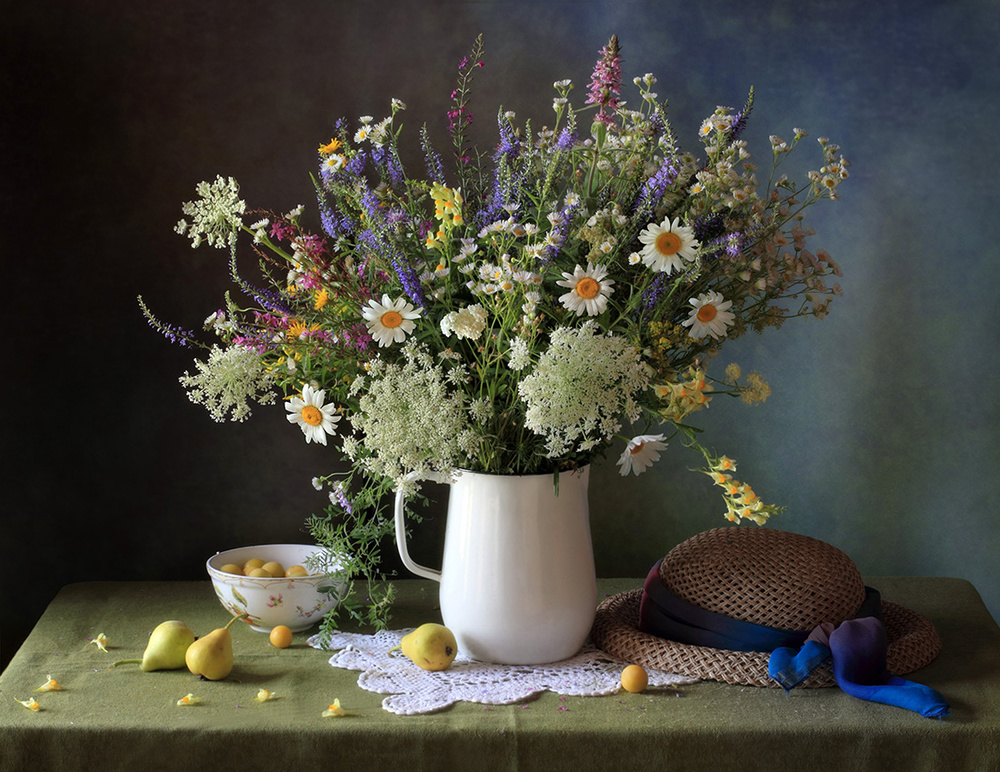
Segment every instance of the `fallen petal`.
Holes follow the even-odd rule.
[[[45,684],[32,691],[37,692],[59,691],[64,690],[64,687],[57,682],[51,675],[47,675],[47,680]]]
[[[95,644],[101,651],[107,652],[107,646],[108,640],[107,636],[103,633],[99,633],[95,638],[91,639],[91,643]]]
[[[322,717],[340,717],[356,715],[355,713],[349,712],[341,707],[339,699],[335,698],[334,702],[322,713]]]

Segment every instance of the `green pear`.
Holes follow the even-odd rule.
[[[399,646],[390,651],[401,650],[403,654],[422,669],[430,671],[441,671],[449,667],[457,654],[458,648],[455,637],[451,630],[441,624],[425,623],[403,637]]]
[[[195,635],[185,623],[175,620],[169,620],[158,625],[151,633],[142,659],[121,660],[114,663],[114,666],[139,663],[141,671],[173,670],[185,667],[185,655],[188,648],[195,640]]]
[[[234,659],[231,636],[228,627],[243,616],[238,616],[233,618],[222,628],[216,629],[195,641],[187,650],[185,656],[185,662],[189,670],[194,674],[213,681],[221,680],[227,677],[233,669]]]

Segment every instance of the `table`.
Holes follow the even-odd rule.
[[[941,722],[908,711],[853,699],[836,689],[783,691],[703,682],[665,691],[597,697],[560,697],[547,693],[529,704],[487,707],[465,703],[435,714],[399,717],[381,709],[382,696],[357,687],[357,673],[330,667],[327,654],[306,646],[307,633],[297,634],[290,649],[273,649],[266,636],[240,624],[232,626],[236,666],[229,679],[205,682],[185,671],[145,673],[133,666],[110,667],[114,659],[141,656],[149,630],[165,619],[182,619],[201,635],[228,621],[208,582],[96,582],[63,587],[0,678],[0,770],[166,770],[215,768],[307,771],[315,769],[446,770],[793,769],[1000,770],[1000,631],[970,582],[946,578],[866,578],[887,599],[905,604],[934,621],[944,642],[943,654],[912,678],[942,691],[952,706],[952,715]],[[401,628],[437,619],[435,584],[421,580],[400,580],[393,625]],[[44,709],[35,714],[18,704],[51,674],[66,690],[36,695]],[[642,585],[639,579],[601,579],[601,597]],[[324,719],[321,713],[336,697],[355,717]],[[87,640],[103,631],[111,641],[105,654]],[[200,705],[179,708],[175,702],[189,692],[203,698]],[[266,704],[251,701],[261,687],[279,696]]]

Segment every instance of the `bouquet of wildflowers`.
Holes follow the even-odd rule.
[[[764,184],[741,136],[750,114],[753,91],[741,109],[719,108],[700,125],[698,154],[680,149],[651,74],[633,79],[635,107],[623,100],[620,45],[614,36],[600,54],[583,107],[573,107],[571,80],[556,81],[552,123],[537,129],[500,108],[496,148],[481,154],[468,141],[472,76],[483,66],[481,38],[460,66],[448,122],[451,146],[443,157],[425,127],[418,136],[425,177],[412,176],[400,160],[402,102],[393,99],[386,117],[337,122],[332,137],[318,148],[317,196],[320,233],[307,230],[300,208],[282,215],[249,212],[232,178],[201,184],[177,229],[198,244],[230,249],[232,276],[248,303],[227,296],[225,306],[205,320],[214,337],[195,373],[180,378],[193,401],[203,404],[216,420],[244,420],[252,403],[269,404],[281,393],[288,419],[311,442],[339,447],[348,470],[313,482],[331,492],[329,510],[309,521],[317,541],[350,556],[353,573],[372,580],[377,574],[379,540],[392,528],[381,502],[396,487],[415,493],[421,479],[438,479],[460,469],[499,474],[547,473],[578,467],[613,448],[623,476],[644,471],[674,437],[704,454],[703,470],[723,491],[726,518],[761,523],[775,510],[733,475],[734,461],[704,449],[686,419],[722,393],[752,404],[765,399],[770,389],[756,372],[744,376],[735,364],[709,376],[709,365],[724,341],[801,316],[823,316],[839,287],[828,282],[840,270],[826,252],[807,250],[803,211],[819,199],[835,199],[848,165],[836,145],[820,138],[820,164],[801,186],[779,174],[783,160],[806,134],[797,128],[790,143],[772,136]],[[237,271],[237,239],[242,233],[258,255],[267,283],[253,287]],[[347,608],[357,616],[364,606],[370,621],[384,620],[391,589]],[[196,344],[195,335],[158,321],[139,298],[151,324],[181,344]]]

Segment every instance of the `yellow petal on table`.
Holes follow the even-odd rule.
[[[64,687],[57,682],[51,675],[47,675],[47,680],[45,684],[32,691],[37,692],[59,691],[64,690]]]
[[[201,702],[201,698],[189,693],[182,698],[178,700],[176,704],[179,706],[185,706],[194,705]]]
[[[24,706],[25,708],[34,712],[38,712],[41,708],[40,704],[34,698],[30,698],[26,700],[15,700]]]
[[[89,641],[94,644],[102,651],[107,652],[107,646],[108,640],[107,636],[103,633],[99,633],[96,637]]]
[[[277,699],[275,694],[266,689],[260,689],[256,697],[251,699],[254,701],[263,702],[272,700]]]
[[[323,711],[322,716],[325,717],[340,717],[357,715],[357,714],[347,711],[341,707],[339,699],[335,699],[333,703],[327,709]]]

